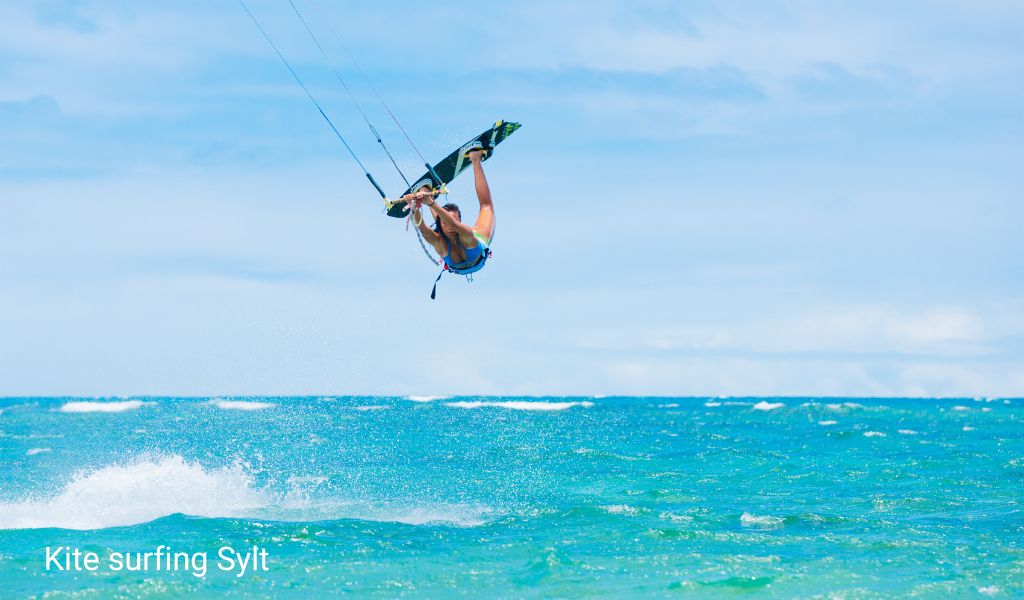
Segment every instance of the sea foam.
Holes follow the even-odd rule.
[[[410,395],[405,398],[411,401],[423,403],[438,400],[446,399],[448,396],[436,395]]]
[[[617,505],[609,505],[599,507],[603,510],[611,514],[617,514],[634,516],[641,513],[641,509],[639,508],[623,504],[619,504]]]
[[[740,518],[741,525],[748,527],[776,528],[784,526],[784,519],[780,517],[768,515],[755,515],[748,513],[743,513]]]
[[[208,470],[179,456],[170,456],[153,459],[146,459],[123,465],[108,466],[92,471],[77,471],[59,494],[49,498],[25,498],[18,502],[0,503],[0,529],[57,528],[82,530],[138,524],[176,513],[210,517],[240,516],[269,502],[265,494],[253,488],[251,479],[238,465]]]
[[[266,402],[246,401],[214,399],[209,402],[209,404],[221,409],[230,410],[245,410],[250,411],[274,408],[277,404]]]
[[[128,400],[124,401],[103,402],[89,401],[78,401],[68,402],[61,406],[60,412],[69,413],[91,413],[95,412],[106,413],[111,413],[122,412],[137,409],[149,403],[137,400]]]
[[[861,404],[853,402],[845,402],[841,403],[832,403],[826,404],[826,408],[836,411],[843,410],[865,409],[866,407]]]
[[[323,477],[289,478],[287,491],[276,491],[257,487],[248,469],[239,463],[217,468],[208,468],[177,455],[141,458],[132,462],[75,472],[61,490],[52,496],[33,495],[10,502],[0,502],[0,530],[48,528],[87,530],[136,525],[175,514],[212,518],[243,518],[302,522],[339,519],[351,519],[419,525],[439,524],[466,527],[482,525],[496,512],[488,506],[436,502],[395,504],[365,500],[350,501],[315,493],[327,480]]]
[[[589,408],[595,405],[590,401],[556,402],[518,401],[458,401],[456,402],[446,402],[445,406],[468,409],[472,409],[488,407],[502,408],[516,410],[549,411],[559,411],[568,409],[576,406]]]

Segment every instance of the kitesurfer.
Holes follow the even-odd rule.
[[[482,269],[490,253],[489,247],[494,234],[495,220],[491,195],[482,166],[483,151],[480,147],[467,152],[466,156],[470,159],[474,175],[475,188],[479,203],[479,215],[472,227],[462,222],[461,210],[456,204],[450,203],[440,207],[436,202],[436,192],[424,186],[402,200],[413,200],[409,203],[418,214],[420,205],[428,206],[434,218],[434,228],[429,227],[424,220],[414,213],[413,220],[425,240],[434,248],[445,264],[445,270],[466,276]]]

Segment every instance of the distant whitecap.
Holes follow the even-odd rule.
[[[780,517],[768,515],[755,515],[748,513],[743,513],[740,518],[740,524],[747,527],[780,528],[784,523],[784,519]]]
[[[861,404],[853,402],[844,402],[842,403],[831,403],[826,405],[827,409],[836,411],[841,410],[848,410],[863,409],[866,407]]]
[[[614,505],[602,506],[601,509],[611,514],[636,515],[640,513],[640,509],[635,507],[623,504],[618,505]]]
[[[692,516],[686,515],[682,515],[666,511],[659,513],[659,519],[667,520],[676,523],[689,523],[694,520]]]
[[[406,397],[406,399],[415,402],[420,402],[422,403],[445,399],[449,396],[437,395],[411,395]]]
[[[470,409],[475,409],[489,407],[502,408],[516,410],[549,411],[560,411],[575,407],[581,407],[588,408],[594,406],[593,402],[585,401],[563,402],[512,401],[459,401],[457,402],[446,402],[445,406],[457,408]]]
[[[60,412],[69,413],[111,413],[122,412],[137,409],[149,403],[137,400],[127,400],[125,401],[99,402],[93,401],[77,401],[65,403],[60,409]]]
[[[209,402],[209,404],[218,408],[226,410],[238,410],[251,411],[267,409],[276,407],[276,404],[267,402],[247,401],[232,400],[214,399]]]

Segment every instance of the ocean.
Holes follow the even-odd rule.
[[[902,597],[1024,597],[1024,401],[1013,399],[646,398],[642,397],[537,398],[431,397],[143,398],[0,398],[0,598],[330,597],[529,598],[727,597],[879,598]]]

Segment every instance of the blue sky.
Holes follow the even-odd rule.
[[[1024,395],[1024,175],[1024,6],[1017,2],[714,2],[638,1],[459,3],[317,1],[428,158],[437,159],[500,117],[525,124],[486,164],[496,204],[495,258],[471,285],[449,277],[433,303],[427,296],[435,271],[400,221],[384,218],[375,193],[236,2],[98,2],[84,1],[4,2],[0,17],[0,395],[291,394]],[[398,180],[285,0],[251,0],[249,5],[389,193],[401,191]],[[406,171],[419,174],[418,161],[306,0],[297,0]],[[451,198],[475,216],[471,178],[453,184]]]

